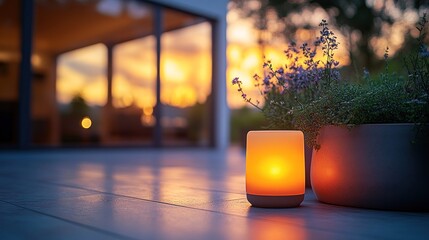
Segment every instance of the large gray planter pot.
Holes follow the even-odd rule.
[[[321,129],[318,139],[320,146],[320,150],[313,150],[311,170],[311,181],[313,190],[318,200],[327,203],[347,206],[378,209],[394,210],[429,211],[429,141],[428,136],[416,135],[416,127],[412,124],[367,124],[348,129],[344,127],[328,126]]]

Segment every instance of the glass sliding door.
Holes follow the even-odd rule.
[[[83,144],[100,143],[102,136],[103,130],[103,106],[105,106],[107,101],[107,84],[106,71],[107,49],[105,45],[99,43],[61,54],[57,59],[57,77],[56,81],[57,103],[59,110],[60,120],[60,128],[59,132],[60,136],[60,140],[62,144],[75,144],[79,143]],[[38,99],[35,95],[33,111],[37,110],[37,103]],[[40,127],[35,126],[37,131],[41,131]]]
[[[130,145],[153,145],[154,128],[156,121],[154,114],[154,109],[156,105],[156,41],[154,36],[151,35],[134,40],[129,41],[116,45],[113,52],[114,53],[113,98],[112,122],[110,132],[111,141],[118,143]]]
[[[162,134],[163,144],[167,146],[210,146],[210,141],[211,99],[212,67],[211,44],[211,25],[206,19],[185,13],[170,9],[164,10],[164,31],[161,38],[161,101],[162,107],[161,114]]]
[[[72,0],[65,1],[51,0],[35,0],[35,18],[33,62],[34,78],[33,82],[32,105],[33,144],[54,145],[128,145],[134,142],[141,143],[150,141],[150,133],[154,120],[150,118],[150,108],[154,106],[153,98],[147,92],[153,88],[154,51],[152,6],[135,0],[94,0],[90,1]]]
[[[24,52],[19,45],[21,29],[20,14],[24,9],[20,1],[0,0],[0,146],[20,145],[18,121],[26,118],[28,124],[21,120],[20,126],[31,126],[31,146],[38,146],[197,146],[213,146],[213,117],[212,84],[212,24],[207,18],[142,0],[34,0],[26,3],[33,3],[34,20],[29,16],[25,23],[34,29],[23,32],[31,36],[24,45],[31,48],[31,75],[28,67],[19,68],[21,52],[27,54],[30,50]],[[32,95],[19,96],[19,74],[30,75],[28,90]],[[19,99],[30,103],[31,117],[18,118]]]

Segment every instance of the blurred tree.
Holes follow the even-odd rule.
[[[238,9],[246,16],[251,17],[256,21],[254,26],[262,32],[274,30],[270,27],[270,21],[277,21],[274,34],[281,34],[286,37],[286,40],[294,40],[295,33],[299,29],[310,29],[314,28],[314,22],[320,22],[321,19],[314,19],[319,16],[322,17],[329,16],[327,20],[339,30],[348,40],[350,58],[356,69],[361,69],[365,67],[371,70],[379,66],[380,60],[375,54],[376,50],[371,42],[374,37],[380,37],[384,33],[391,31],[392,27],[399,18],[404,17],[404,13],[414,13],[421,16],[423,12],[429,10],[429,0],[322,0],[292,0],[288,1],[282,0],[231,0],[230,8]],[[410,28],[402,32],[395,32],[395,34],[403,34],[403,39],[408,40],[410,33],[413,29]],[[267,44],[267,38],[260,37],[258,42],[262,45]],[[297,14],[308,12],[311,16],[299,18]],[[385,46],[378,46],[384,51]],[[267,34],[260,34],[260,36],[266,36]],[[414,21],[418,21],[417,17]]]
[[[70,103],[69,108],[69,114],[74,115],[81,117],[88,116],[90,111],[90,108],[83,97],[79,94],[78,94],[74,96]]]
[[[235,143],[239,143],[240,146],[245,147],[246,139],[246,135],[248,131],[253,130],[260,130],[264,129],[268,124],[262,112],[255,109],[256,108],[250,108],[246,106],[238,109],[231,109],[230,128],[230,132],[231,142]]]

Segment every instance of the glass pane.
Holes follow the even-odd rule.
[[[53,0],[35,0],[36,17],[35,22],[33,65],[34,75],[32,101],[33,143],[53,145],[70,144],[109,144],[116,143],[115,135],[117,129],[118,109],[127,106],[124,93],[121,89],[123,83],[115,83],[115,79],[123,79],[116,81],[128,82],[129,78],[123,74],[120,65],[127,65],[126,62],[115,65],[115,61],[128,61],[124,58],[116,58],[115,54],[122,54],[120,50],[114,50],[123,43],[149,36],[152,32],[152,10],[150,6],[133,0],[94,0],[90,1],[74,0],[63,1]],[[134,121],[134,116],[125,115],[121,120],[121,124],[125,126],[129,122]],[[132,134],[133,130],[125,133],[120,131],[121,141],[126,139],[128,133]],[[138,76],[134,68],[126,72]],[[115,74],[113,67],[118,67]],[[125,101],[121,106],[121,101]]]
[[[106,62],[107,52],[106,47],[102,44],[97,44],[59,55],[57,63],[57,78],[56,82],[57,100],[59,107],[61,128],[60,133],[60,138],[62,143],[87,143],[91,142],[95,143],[100,141],[103,128],[102,123],[102,107],[106,104],[107,96]]]
[[[211,114],[209,101],[211,92],[211,79],[212,73],[211,64],[211,24],[204,19],[195,16],[172,10],[165,10],[164,27],[167,31],[162,34],[161,43],[161,87],[162,117],[161,121],[163,132],[163,140],[165,145],[189,145],[208,146],[210,137],[209,134]]]
[[[115,46],[114,51],[113,101],[112,119],[110,138],[112,142],[132,144],[152,144],[154,129],[156,122],[153,112],[156,102],[156,41],[154,36],[147,36],[136,40],[132,40]],[[126,123],[123,119],[127,119]]]
[[[20,1],[18,0],[4,0],[0,2],[0,147],[5,146],[17,145],[18,129],[18,91],[20,55]]]

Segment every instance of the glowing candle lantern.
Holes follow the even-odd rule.
[[[300,205],[304,198],[305,186],[304,137],[302,131],[250,131],[247,135],[246,158],[246,185],[247,199],[253,206],[260,207],[295,207]]]

